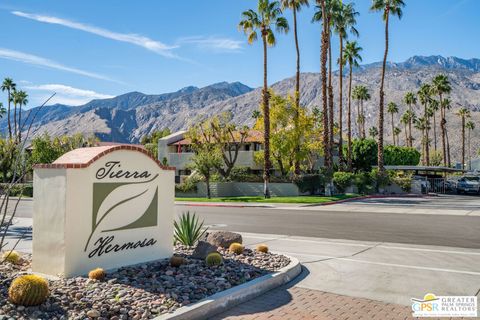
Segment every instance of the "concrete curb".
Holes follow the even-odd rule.
[[[182,307],[171,313],[162,315],[153,319],[157,320],[179,320],[206,319],[214,315],[225,311],[239,304],[261,295],[270,290],[280,286],[292,280],[301,273],[301,263],[295,258],[289,257],[291,261],[289,265],[274,273],[266,275],[238,286],[232,288],[215,294],[189,306]]]
[[[182,201],[175,201],[175,205],[179,206],[183,206],[204,207],[226,207],[243,208],[247,207],[256,208],[273,208],[274,206],[270,204],[261,205],[257,205],[253,204],[252,205],[248,204],[237,204],[217,203],[205,203],[199,202],[201,203],[191,202],[186,202],[182,203]]]
[[[354,197],[346,199],[339,200],[322,203],[314,204],[307,204],[302,207],[317,206],[325,206],[343,203],[348,202],[365,199],[372,199],[393,198],[422,198],[432,196],[437,196],[435,195],[425,195],[409,194],[401,195],[397,194],[399,195],[371,195]]]

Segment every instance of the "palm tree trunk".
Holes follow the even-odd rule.
[[[380,174],[383,174],[385,170],[384,165],[384,145],[383,147],[384,139],[384,84],[385,78],[386,64],[388,53],[388,45],[389,41],[388,37],[389,17],[389,7],[387,6],[385,10],[385,14],[386,18],[385,21],[385,49],[383,61],[382,66],[381,83],[380,88],[380,102],[378,122],[378,129],[379,133],[378,142],[378,169]]]
[[[447,149],[447,158],[448,166],[451,167],[451,161],[450,146],[449,142],[448,129],[446,129],[446,133]]]
[[[434,143],[434,149],[436,153],[437,151],[437,140],[436,123],[436,119],[435,110],[433,113],[433,127]]]
[[[352,171],[352,143],[351,122],[351,100],[352,78],[352,69],[353,69],[351,64],[349,64],[349,80],[348,99],[348,103],[347,124],[347,133],[348,137],[347,148],[347,165],[348,171]]]
[[[17,138],[17,102],[16,104],[17,99],[15,97],[14,100],[15,98],[14,105],[14,136],[16,140]]]
[[[462,116],[462,166],[462,170],[466,169],[465,168],[465,133],[465,116]]]
[[[339,118],[338,123],[339,130],[338,147],[339,161],[339,165],[341,168],[344,162],[343,155],[343,140],[342,136],[343,132],[343,126],[342,122],[343,122],[342,116],[343,112],[343,57],[342,59],[343,53],[343,38],[340,33],[339,40],[340,44],[339,61],[339,107],[338,114]]]
[[[362,138],[365,139],[366,137],[366,133],[365,122],[366,122],[365,115],[364,106],[364,102],[362,99],[361,104],[362,121]]]
[[[328,143],[329,145],[329,158],[331,162],[331,166],[333,164],[333,160],[334,138],[334,106],[332,80],[332,61],[331,38],[331,31],[330,27],[327,28],[328,34],[327,38],[328,42],[328,50],[329,58],[328,56],[329,67],[328,86],[328,90],[329,98],[328,96],[329,110],[329,129],[328,127],[329,137]],[[329,27],[330,23],[330,19],[329,17],[327,24]]]
[[[11,119],[11,92],[9,88],[7,91],[8,95],[7,96],[8,100],[7,115],[8,129],[9,135],[9,139],[13,138],[12,137]]]
[[[444,107],[443,106],[442,100],[442,96],[443,95],[439,94],[441,117],[441,124],[442,146],[442,150],[444,166],[447,166],[446,144],[446,124],[445,113],[446,111]]]
[[[405,144],[408,148],[409,145],[408,142],[408,136],[407,125],[409,124],[405,123],[404,126],[405,126],[404,130],[405,128]]]
[[[295,151],[295,159],[294,168],[295,175],[300,175],[300,162],[299,160],[300,146],[299,124],[300,102],[300,52],[298,39],[297,26],[297,17],[296,8],[294,5],[292,11],[293,11],[294,27],[294,36],[296,52],[296,73],[295,96],[295,105],[296,109],[295,118],[295,128],[297,136]]]
[[[19,106],[19,110],[18,127],[18,141],[20,144],[21,140],[22,126],[21,122],[22,110],[22,105]]]
[[[396,146],[395,136],[394,129],[394,115],[395,114],[391,113],[391,119],[392,131],[393,145]]]
[[[428,167],[430,163],[429,158],[429,132],[428,125],[429,121],[427,115],[427,106],[425,103],[424,108],[424,117],[426,122],[425,125],[426,126],[425,131],[425,154],[426,164]]]
[[[327,89],[327,69],[326,71],[327,57],[328,44],[327,33],[327,24],[324,18],[322,21],[322,27],[323,27],[321,39],[321,59],[320,63],[321,69],[322,100],[323,120],[323,140],[324,162],[325,167],[329,170],[331,166],[329,156],[329,147],[328,143],[329,139],[328,125],[329,127],[328,116]],[[322,12],[325,12],[325,0],[321,0]]]
[[[409,108],[410,114],[408,126],[409,126],[409,136],[407,146],[412,147],[413,147],[412,127],[412,121],[413,115],[412,108],[411,104],[409,104]]]
[[[469,127],[468,134],[468,154],[469,164],[468,168],[470,172],[471,170],[471,130]]]
[[[358,137],[361,138],[361,127],[360,104],[360,100],[357,100],[356,111],[356,115],[357,115],[356,119],[356,123],[357,127]]]
[[[267,75],[267,42],[266,35],[262,35],[263,41],[264,68],[264,76],[263,99],[264,128],[264,197],[269,199],[270,195],[269,189],[270,171],[271,162],[270,159],[270,118],[269,101],[269,97]]]

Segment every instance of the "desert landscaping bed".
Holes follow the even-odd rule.
[[[150,319],[162,314],[172,312],[178,308],[198,301],[216,293],[249,281],[275,271],[289,264],[290,260],[285,256],[245,249],[242,254],[231,253],[226,249],[219,248],[218,252],[223,256],[223,265],[208,267],[203,259],[191,259],[193,249],[177,245],[174,250],[176,255],[184,257],[186,262],[178,267],[172,267],[167,259],[122,268],[108,273],[103,282],[82,277],[66,279],[49,280],[50,296],[41,306],[30,307],[18,306],[8,301],[8,288],[15,277],[29,273],[31,257],[27,255],[22,255],[22,263],[17,265],[6,263],[0,266],[0,319],[86,319],[90,318],[101,319]]]

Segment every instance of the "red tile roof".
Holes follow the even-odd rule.
[[[175,167],[168,167],[161,165],[159,161],[153,158],[153,156],[144,148],[137,145],[121,144],[123,145],[113,145],[96,147],[80,148],[70,151],[63,155],[51,164],[38,164],[33,167],[38,168],[60,168],[64,169],[79,168],[85,168],[100,158],[114,151],[123,150],[138,151],[146,155],[156,162],[158,166],[165,170],[175,170]]]
[[[263,143],[264,139],[263,138],[263,132],[256,130],[249,130],[248,132],[248,136],[246,137],[245,142],[250,143],[256,142],[259,143]],[[185,138],[169,145],[189,145],[191,144],[191,140],[189,138]],[[234,136],[236,141],[234,142],[240,142],[240,134],[238,131],[234,133]]]

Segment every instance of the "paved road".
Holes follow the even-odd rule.
[[[195,212],[205,219],[205,223],[216,229],[224,229],[242,232],[263,233],[326,238],[382,242],[392,242],[409,244],[432,245],[469,248],[480,248],[480,216],[457,215],[451,214],[435,214],[439,208],[422,208],[427,214],[415,214],[391,213],[392,208],[388,200],[382,200],[385,204],[367,204],[363,201],[320,207],[272,207],[268,208],[250,207],[176,206],[177,213],[189,210]],[[467,209],[459,204],[455,204],[451,198],[438,198],[429,200],[415,199],[405,199],[404,210],[418,210],[418,207],[437,204],[442,206],[442,210]],[[477,202],[480,210],[480,199],[464,200],[471,207]],[[399,200],[394,199],[396,205],[401,207]],[[412,204],[415,200],[416,205]]]
[[[175,207],[177,214],[189,210],[195,212],[205,219],[205,223],[216,229],[225,229],[244,232],[301,236],[326,238],[427,245],[433,245],[470,248],[480,248],[480,198],[473,196],[444,196],[428,198],[406,198],[368,199],[327,206],[276,205],[269,207],[228,207],[186,206],[181,203]],[[32,216],[32,201],[27,200],[20,203],[16,217],[20,218]]]

